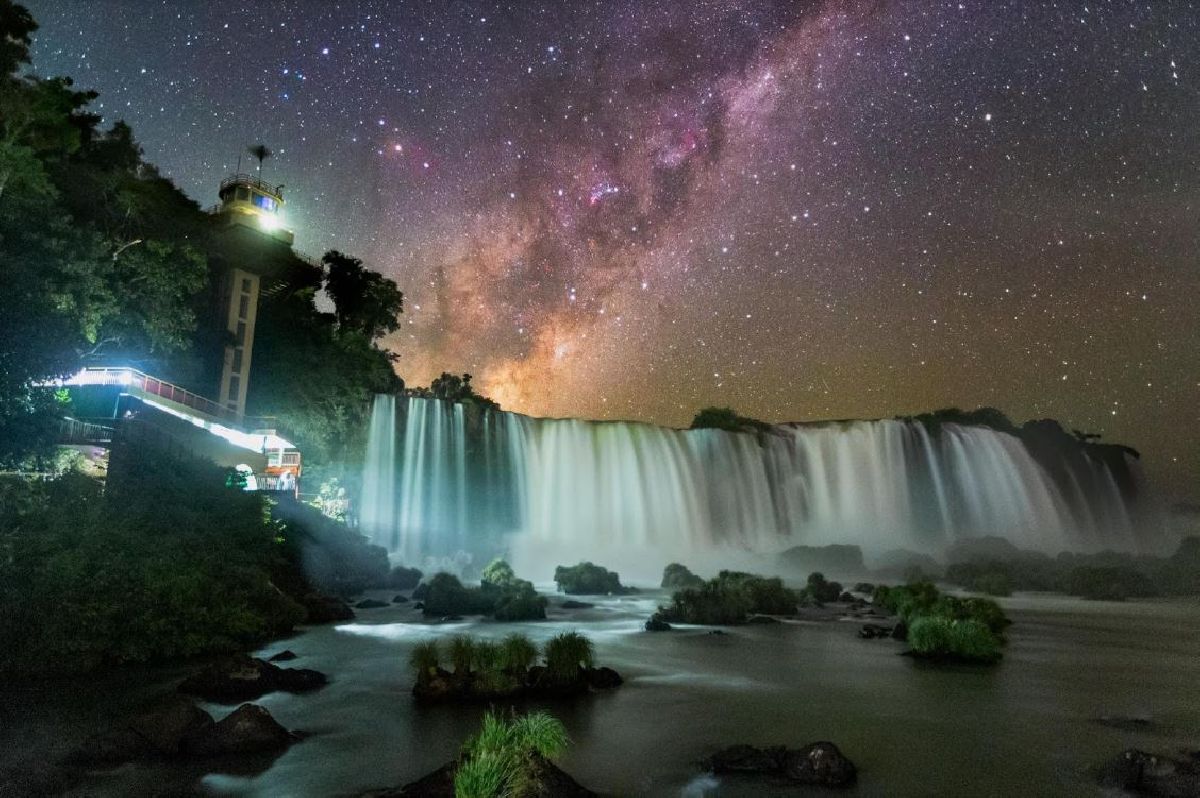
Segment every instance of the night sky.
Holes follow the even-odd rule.
[[[523,413],[686,423],[701,405],[720,404],[768,420],[891,416],[950,406],[996,405],[1017,420],[1047,416],[1141,449],[1151,476],[1170,497],[1200,499],[1200,7],[1170,2],[663,2],[367,3],[79,2],[27,2],[41,25],[34,52],[36,72],[71,75],[101,93],[97,111],[131,123],[149,158],[206,207],[246,146],[260,140],[277,150],[264,176],[286,184],[287,216],[301,251],[347,250],[395,279],[406,294],[405,327],[388,341],[409,384],[424,384],[441,370],[470,371],[486,394]]]

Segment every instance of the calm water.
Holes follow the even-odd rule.
[[[260,700],[283,725],[312,735],[272,762],[255,763],[255,774],[206,774],[134,765],[95,777],[74,795],[147,795],[178,791],[191,782],[214,794],[269,796],[328,796],[409,782],[448,761],[478,722],[481,708],[418,708],[411,699],[408,651],[419,640],[467,632],[496,638],[518,629],[540,640],[568,628],[582,630],[595,640],[599,662],[617,668],[628,680],[619,690],[553,708],[575,741],[561,765],[590,789],[613,795],[772,795],[763,781],[701,780],[695,762],[718,747],[738,742],[797,745],[823,739],[833,740],[860,768],[859,784],[847,796],[1099,795],[1086,769],[1131,745],[1165,752],[1200,744],[1200,604],[1195,602],[1099,603],[1049,596],[1017,597],[1003,602],[1015,621],[1003,664],[987,670],[931,668],[897,655],[902,644],[856,639],[857,623],[795,623],[737,628],[720,637],[698,627],[656,635],[641,631],[641,623],[662,597],[651,593],[636,598],[598,600],[595,610],[565,611],[553,597],[549,622],[518,624],[483,622],[429,625],[405,605],[360,612],[357,624],[313,629],[260,651],[264,656],[289,647],[301,657],[290,665],[320,669],[333,679],[329,687],[309,695],[271,694]],[[91,680],[69,693],[61,687],[0,693],[0,745],[7,760],[62,751],[68,739],[129,708],[177,678],[177,671],[155,670]],[[1100,716],[1139,717],[1155,722],[1149,731],[1121,731],[1093,722]],[[219,718],[228,707],[205,705]]]

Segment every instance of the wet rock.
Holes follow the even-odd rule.
[[[415,602],[412,607],[413,610],[423,610],[424,606],[423,602]]]
[[[1200,752],[1193,752],[1185,759],[1177,759],[1135,749],[1128,749],[1097,769],[1097,780],[1102,787],[1117,788],[1140,795],[1153,796],[1160,798],[1180,798],[1200,795]]]
[[[388,602],[372,599],[364,599],[354,605],[354,609],[375,609],[389,606]]]
[[[275,654],[268,658],[269,663],[270,662],[290,661],[299,658],[292,650],[285,650],[276,654]]]
[[[409,602],[409,598],[403,595],[397,595],[392,599],[392,603],[396,604],[400,604]]]
[[[623,678],[614,670],[607,667],[600,667],[598,668],[589,668],[586,672],[586,678],[589,686],[595,689],[610,689],[623,685]]]
[[[189,736],[203,732],[213,726],[213,718],[189,700],[176,696],[172,696],[135,717],[129,725],[131,730],[146,741],[150,747],[159,753],[170,756],[179,753],[184,740]]]
[[[187,738],[185,748],[186,753],[198,756],[214,756],[234,754],[247,754],[284,749],[296,740],[295,736],[277,722],[264,707],[249,703],[242,705],[220,721]]]
[[[824,741],[810,744],[799,750],[786,752],[783,763],[783,774],[786,778],[803,784],[830,787],[838,787],[852,784],[856,778],[856,766],[845,757],[833,743]]]
[[[565,609],[589,609],[596,606],[592,603],[574,600],[568,600],[563,602],[562,602],[560,606]]]
[[[782,746],[762,748],[746,745],[736,745],[720,750],[707,759],[704,765],[715,774],[755,774],[782,777],[799,784],[830,787],[838,787],[852,784],[856,777],[856,768],[832,742],[816,742],[798,749],[788,749]]]
[[[864,623],[858,632],[858,637],[865,639],[885,638],[890,637],[893,633],[893,628],[872,623]]]
[[[902,621],[898,621],[893,628],[891,635],[893,639],[901,641],[907,641],[908,628],[906,623]]]
[[[310,593],[303,598],[302,602],[307,614],[306,623],[311,624],[322,624],[350,620],[355,617],[353,610],[347,603],[335,597],[315,593]]]
[[[649,632],[660,632],[671,631],[672,626],[659,615],[656,613],[647,620],[644,625],[645,630]]]
[[[708,631],[708,635],[727,636],[728,632],[718,629]]]
[[[783,746],[762,749],[747,745],[739,744],[722,749],[707,759],[707,767],[715,773],[750,773],[769,774],[781,772],[786,751]]]
[[[549,761],[535,754],[528,767],[530,777],[518,794],[522,798],[598,798],[597,794],[583,787],[568,774]],[[458,762],[451,762],[418,780],[402,787],[377,790],[359,794],[358,798],[451,798],[455,797],[454,778]]]
[[[463,617],[459,615],[455,615],[445,615],[438,619],[437,623],[445,623],[458,622],[463,620]]]
[[[746,624],[751,625],[768,625],[781,623],[778,618],[766,615],[752,615],[746,619]]]
[[[230,703],[251,700],[272,691],[304,692],[320,688],[328,682],[324,673],[309,669],[281,668],[263,660],[243,655],[236,655],[216,662],[184,680],[179,687],[180,692],[192,694],[212,701]]]

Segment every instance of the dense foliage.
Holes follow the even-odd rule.
[[[492,615],[498,620],[512,621],[545,619],[546,598],[538,595],[531,582],[517,578],[504,560],[496,560],[485,569],[480,588],[467,587],[454,575],[443,572],[435,574],[428,582],[423,583],[414,597],[424,601],[423,613],[432,616],[462,615],[473,614]]]
[[[699,411],[692,420],[690,429],[718,429],[733,432],[766,432],[772,430],[772,424],[740,415],[730,408],[708,407]]]
[[[908,625],[908,638],[913,654],[920,656],[968,661],[993,662],[999,659],[1004,630],[1011,622],[994,600],[980,598],[959,598],[943,594],[930,582],[918,582],[894,587],[881,585],[875,588],[872,602],[899,616]]]
[[[671,563],[665,567],[661,584],[663,588],[673,590],[698,587],[704,584],[704,580],[692,572],[685,566],[679,563]]]
[[[821,572],[812,572],[807,579],[806,586],[803,591],[802,597],[817,603],[837,602],[843,591],[841,583],[828,581]]]
[[[634,590],[621,585],[618,573],[589,562],[582,562],[574,566],[556,566],[554,578],[559,590],[569,595],[620,595]]]
[[[454,793],[457,798],[498,798],[502,796],[521,796],[541,794],[540,765],[542,761],[559,755],[566,749],[570,741],[564,728],[558,720],[542,711],[507,718],[490,711],[484,717],[480,732],[465,743],[454,776]]]
[[[721,571],[717,577],[697,587],[687,588],[676,592],[669,607],[659,609],[658,618],[670,622],[723,625],[744,623],[751,614],[786,615],[795,614],[798,599],[795,592],[785,587],[779,578],[768,578],[741,572]]]

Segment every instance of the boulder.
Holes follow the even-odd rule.
[[[244,655],[235,655],[216,662],[184,680],[179,687],[180,691],[218,702],[233,703],[253,699],[272,691],[303,692],[323,687],[327,681],[325,674],[309,669],[281,668],[266,661]]]
[[[311,624],[322,624],[341,621],[351,620],[355,617],[352,608],[342,600],[335,597],[317,593],[310,593],[305,596],[302,602],[307,614],[306,623]]]
[[[354,606],[355,609],[375,609],[389,606],[388,602],[386,602],[374,599],[365,599],[358,602]]]
[[[780,623],[779,619],[768,615],[751,615],[746,619],[746,624],[757,625],[768,625]]]
[[[189,700],[178,696],[172,696],[137,716],[129,723],[129,728],[148,743],[153,750],[167,756],[178,754],[185,738],[205,731],[213,726],[213,718]]]
[[[458,622],[463,620],[463,616],[457,615],[452,614],[450,615],[445,615],[438,619],[437,623],[447,623]]]
[[[396,604],[400,604],[409,602],[409,598],[403,595],[397,595],[392,599],[392,603]]]
[[[112,767],[137,759],[156,754],[156,750],[146,739],[129,727],[124,727],[114,731],[93,735],[84,740],[80,747],[66,757],[66,764],[87,767]]]
[[[796,751],[790,750],[784,755],[782,772],[786,778],[807,785],[830,787],[838,787],[852,784],[856,778],[856,767],[840,751],[832,742],[816,742]]]
[[[752,773],[769,774],[781,772],[786,751],[782,746],[763,749],[741,744],[728,747],[713,754],[707,761],[708,768],[717,774],[728,773]]]
[[[185,744],[186,753],[200,756],[212,756],[255,753],[278,750],[286,747],[296,740],[295,736],[277,722],[264,707],[248,703],[242,705],[220,721],[189,737]]]
[[[595,607],[592,603],[574,600],[569,600],[562,602],[560,606],[565,609],[589,609]]]
[[[268,662],[292,661],[298,657],[292,650],[285,650],[276,654],[275,654],[268,658]]]
[[[1177,759],[1135,749],[1128,749],[1098,768],[1097,779],[1102,787],[1115,788],[1140,795],[1162,798],[1180,798],[1200,795],[1200,752],[1194,752],[1186,759]]]
[[[589,668],[586,672],[586,678],[589,686],[595,689],[611,689],[619,686],[623,684],[623,678],[613,669],[606,667],[601,667],[597,668]]]
[[[583,787],[568,774],[546,759],[535,753],[528,765],[530,777],[517,794],[522,798],[597,798],[597,794]],[[361,793],[357,798],[455,798],[454,777],[458,762],[451,762],[418,780],[398,788],[392,788]]]
[[[854,596],[848,591],[842,591],[837,600],[842,603],[852,603],[856,600]]]
[[[425,606],[423,602],[415,602],[412,607],[413,610],[423,610]]]
[[[672,626],[659,615],[656,613],[647,620],[644,625],[645,630],[651,632],[662,632],[671,630]]]
[[[894,633],[894,628],[872,623],[867,623],[862,625],[857,635],[863,639],[870,639],[890,637]]]

